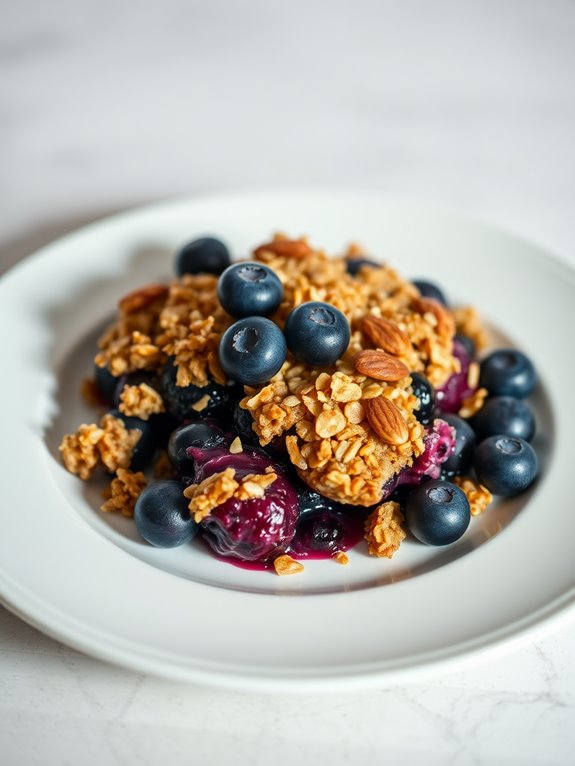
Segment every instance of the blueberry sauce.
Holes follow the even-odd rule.
[[[469,386],[468,381],[468,372],[470,364],[472,360],[468,354],[467,350],[463,344],[454,337],[453,346],[453,354],[460,362],[461,368],[460,372],[453,374],[442,387],[436,389],[436,404],[440,411],[448,413],[457,413],[461,407],[463,400],[473,394],[476,389]]]

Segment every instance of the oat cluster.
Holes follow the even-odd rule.
[[[124,468],[119,468],[116,475],[105,494],[106,500],[101,507],[101,510],[105,512],[119,512],[123,515],[129,517],[133,517],[136,503],[138,497],[147,484],[145,476],[142,472],[133,472]]]
[[[267,488],[277,480],[277,474],[270,468],[263,474],[251,473],[237,478],[235,468],[228,467],[224,470],[213,474],[198,484],[191,484],[185,489],[183,494],[189,501],[189,509],[197,524],[206,517],[218,506],[233,498],[242,501],[263,497]]]
[[[368,551],[371,556],[391,558],[407,535],[402,525],[405,520],[398,503],[393,501],[387,501],[376,508],[367,518],[365,524],[365,539],[368,544]]]
[[[471,515],[475,516],[483,514],[492,501],[493,497],[490,491],[482,484],[470,478],[458,476],[453,479],[454,483],[462,489],[466,496],[470,506]]]
[[[165,406],[161,395],[152,387],[145,383],[137,385],[128,385],[124,386],[120,395],[119,411],[128,416],[134,416],[146,421],[153,415],[165,412]]]

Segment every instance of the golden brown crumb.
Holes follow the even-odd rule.
[[[97,444],[97,448],[104,467],[111,472],[115,472],[120,468],[128,468],[131,461],[133,449],[141,436],[141,431],[137,429],[127,429],[123,421],[110,414],[106,414],[101,419],[100,424],[103,432]]]
[[[406,534],[402,526],[404,519],[398,503],[388,500],[376,508],[368,517],[365,524],[365,538],[368,544],[368,551],[370,555],[391,558],[400,545]]]
[[[471,515],[475,516],[483,514],[492,501],[493,497],[489,490],[482,484],[470,478],[457,476],[453,479],[454,483],[462,489],[468,500],[470,507]]]
[[[458,415],[463,418],[470,418],[482,409],[483,406],[488,395],[487,389],[483,388],[478,388],[474,393],[464,399],[458,412]]]
[[[153,388],[144,382],[138,385],[125,385],[120,395],[120,401],[119,410],[124,414],[128,416],[134,416],[147,421],[151,415],[165,412],[165,408],[163,400],[160,394]]]
[[[229,448],[229,452],[233,454],[238,454],[243,452],[243,446],[241,440],[237,435],[231,443]]]
[[[304,566],[299,562],[295,560],[290,556],[286,554],[284,554],[275,558],[273,562],[276,573],[281,576],[295,574],[304,571]]]
[[[190,501],[188,506],[197,523],[210,514],[212,510],[232,498],[244,501],[263,497],[266,489],[277,479],[277,474],[273,470],[262,474],[255,474],[251,473],[237,479],[235,477],[235,469],[229,467],[223,471],[213,474],[198,484],[189,485],[184,491],[184,496]]]
[[[341,551],[336,553],[334,557],[333,557],[336,562],[341,565],[347,565],[349,562],[349,558],[348,556],[345,552]]]
[[[103,465],[109,472],[114,473],[119,468],[127,468],[131,460],[133,449],[141,435],[141,431],[137,429],[127,429],[123,421],[107,413],[101,419],[99,424],[82,424],[76,433],[64,436],[60,446],[60,450],[64,464],[67,470],[77,475],[82,479],[87,480],[98,465]]]
[[[138,497],[146,485],[146,480],[144,475],[141,471],[135,473],[123,468],[119,468],[117,472],[117,476],[113,479],[106,494],[108,498],[101,506],[101,510],[105,512],[120,512],[123,516],[132,517],[134,513],[134,508]]]
[[[210,401],[210,396],[206,394],[193,404],[191,406],[192,409],[197,412],[202,412],[208,405]]]
[[[75,434],[69,434],[64,436],[59,448],[61,453],[62,459],[67,470],[85,480],[89,479],[100,460],[100,455],[97,446],[103,434],[103,430],[95,424],[81,424]]]
[[[488,337],[477,310],[473,307],[466,306],[453,309],[453,315],[455,320],[457,332],[471,339],[475,344],[477,351],[480,351],[488,345]]]

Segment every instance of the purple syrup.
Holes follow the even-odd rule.
[[[471,361],[472,361],[465,348],[456,338],[453,342],[453,354],[460,362],[461,368],[460,372],[453,374],[442,387],[436,389],[436,404],[440,411],[450,413],[457,413],[461,407],[463,400],[474,393],[475,388],[471,388],[468,384],[468,371]]]
[[[365,520],[367,513],[366,509],[353,506],[346,508],[340,505],[337,511],[320,508],[300,516],[295,534],[287,550],[294,559],[323,559],[330,558],[337,553],[348,550],[358,544],[363,537]]]

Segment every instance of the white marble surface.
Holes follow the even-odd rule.
[[[21,0],[16,4],[0,3],[0,269],[4,269],[40,245],[86,221],[145,201],[183,194],[262,185],[363,187],[453,206],[509,227],[575,260],[575,45],[575,3],[569,0],[442,0],[268,1],[124,0]],[[383,759],[390,764],[573,764],[575,757],[575,624],[498,659],[416,684],[365,693],[312,696],[255,695],[179,685],[113,668],[62,646],[0,609],[0,753],[5,764],[277,763],[359,763]]]

